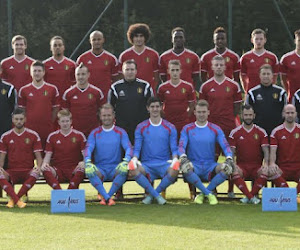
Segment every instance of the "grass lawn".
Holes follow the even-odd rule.
[[[207,204],[197,205],[188,200],[188,187],[180,180],[169,188],[167,194],[168,205],[162,206],[154,204],[149,206],[140,204],[140,202],[119,202],[113,207],[100,206],[97,202],[87,202],[86,213],[82,214],[50,214],[50,203],[43,203],[39,204],[31,203],[24,209],[15,208],[7,209],[4,204],[5,198],[0,198],[0,220],[1,240],[0,249],[102,249],[106,248],[133,249],[237,249],[243,248],[254,249],[292,249],[300,248],[300,212],[261,212],[261,205],[248,205],[240,204],[236,201],[222,201],[216,206],[211,206]],[[50,200],[50,188],[46,185],[37,185],[29,192],[29,199],[35,201]],[[89,184],[84,184],[80,187],[86,190],[87,200],[95,199],[96,193]],[[125,185],[124,192],[141,191],[137,184],[132,182]],[[219,190],[226,189],[226,183]]]

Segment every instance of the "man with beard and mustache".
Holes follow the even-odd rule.
[[[294,180],[297,184],[297,191],[298,195],[297,202],[300,203],[300,156],[299,152],[300,144],[300,125],[295,122],[297,115],[296,109],[294,105],[289,104],[284,107],[283,114],[284,120],[283,124],[275,128],[272,132],[270,138],[270,166],[279,166],[283,173],[282,176],[285,180]]]
[[[260,203],[260,199],[255,196],[266,183],[268,178],[273,180],[275,184],[281,185],[284,181],[281,176],[281,172],[279,168],[274,166],[272,168],[268,166],[269,162],[269,148],[268,135],[264,129],[254,124],[255,114],[253,108],[249,105],[244,105],[242,108],[242,112],[241,116],[243,120],[243,124],[231,131],[229,138],[229,143],[233,152],[236,156],[236,166],[232,176],[233,183],[241,190],[246,197],[239,200],[243,203],[247,203],[256,204]],[[245,179],[255,180],[255,181],[250,193],[245,182]]]

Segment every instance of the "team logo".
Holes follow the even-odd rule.
[[[68,67],[70,66],[66,65],[64,66],[65,70],[68,70],[70,68]]]
[[[228,92],[230,92],[230,87],[226,86],[228,87],[225,87],[225,91]]]
[[[186,58],[186,62],[188,65],[191,61],[191,59],[190,58]]]
[[[259,138],[259,136],[256,132],[253,136],[255,140],[258,140]]]
[[[230,62],[230,57],[225,57],[225,61],[226,63]]]
[[[270,60],[269,58],[266,58],[264,59],[265,63],[269,64]]]
[[[48,91],[46,89],[43,93],[44,96],[47,96],[48,95]]]
[[[31,143],[30,142],[30,139],[29,138],[25,138],[24,142],[27,144]]]
[[[299,133],[295,133],[294,135],[295,139],[299,139],[300,135]]]
[[[24,70],[29,70],[29,65],[27,64],[25,64],[24,68],[26,69]]]
[[[104,60],[104,64],[106,67],[109,63],[108,60]]]
[[[7,90],[3,89],[1,91],[2,96],[3,94],[4,96],[7,92]]]
[[[182,94],[185,94],[186,93],[186,89],[184,88],[181,89]]]
[[[143,89],[139,87],[138,89],[137,87],[137,93],[140,94],[143,92]]]
[[[274,99],[278,99],[278,94],[277,93],[273,93],[273,97]]]
[[[91,94],[88,94],[88,99],[91,99],[89,100],[93,99],[93,94],[89,93]]]
[[[150,58],[148,57],[146,57],[145,60],[148,64],[150,62]]]
[[[72,137],[71,140],[73,143],[76,143],[77,140],[76,137]]]

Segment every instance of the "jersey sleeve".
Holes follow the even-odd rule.
[[[9,92],[8,98],[8,102],[10,110],[10,113],[12,113],[17,105],[18,104],[17,101],[18,100],[17,97],[17,93],[16,89],[12,86]]]
[[[0,139],[0,153],[4,153],[7,154],[7,148],[8,150],[7,146],[6,139],[3,134]]]
[[[207,72],[208,70],[208,66],[207,59],[205,55],[202,55],[200,62],[200,67],[202,72]]]
[[[132,157],[133,153],[133,149],[129,139],[128,135],[125,131],[124,129],[122,132],[122,134],[121,143],[123,148],[125,152],[125,159],[128,161],[130,161]]]
[[[81,138],[80,142],[80,146],[81,152],[84,152],[85,147],[86,143],[86,138],[84,134],[82,133],[80,133],[80,138]]]
[[[196,100],[196,95],[195,90],[193,86],[190,86],[188,93],[188,97],[187,95],[188,98],[188,102],[195,102]]]
[[[94,150],[96,143],[96,138],[93,132],[93,130],[88,137],[87,142],[85,148],[84,155],[84,159],[85,161],[93,159],[92,158],[92,154]]]
[[[199,55],[194,55],[194,57],[192,69],[192,74],[198,74],[200,69],[200,60],[198,56]]]
[[[206,100],[207,99],[206,96],[206,92],[205,88],[206,90],[205,86],[207,85],[203,84],[202,84],[199,90],[199,100],[203,99]]]
[[[268,136],[265,130],[264,130],[262,131],[261,132],[261,146],[269,146],[269,141]]]
[[[116,90],[114,86],[112,86],[109,91],[108,94],[108,103],[109,103],[115,108],[116,108],[116,104],[118,97]]]
[[[19,106],[25,108],[26,106],[26,97],[24,91],[24,90],[22,87],[19,91],[18,98],[18,102]]]
[[[143,135],[141,129],[143,127],[138,125],[135,131],[135,138],[134,147],[133,156],[137,157],[138,159],[140,156],[141,149],[142,147],[143,139]]]
[[[46,141],[45,152],[49,152],[53,153],[54,152],[54,148],[52,142],[52,138],[51,140],[52,136],[50,135],[49,135]]]
[[[247,67],[246,60],[244,56],[242,56],[240,62],[240,68],[241,74],[247,74]]]
[[[164,102],[164,97],[163,90],[161,86],[159,86],[157,90],[157,97],[162,101],[160,102]]]
[[[75,62],[72,62],[72,65],[70,71],[70,77],[71,85],[74,85],[76,83],[75,74],[76,65]]]
[[[154,52],[156,53],[153,53],[153,57],[152,64],[153,72],[155,72],[159,71],[159,63],[158,65],[159,61],[159,57],[158,53]]]
[[[103,92],[99,89],[99,91],[97,91],[98,95],[97,100],[97,106],[100,107],[105,103]]]
[[[162,75],[167,75],[167,66],[163,57],[162,55],[159,59],[159,73]]]
[[[228,142],[230,146],[231,147],[236,148],[236,141],[235,134],[232,130],[228,138]]]
[[[279,72],[279,64],[278,59],[276,55],[274,55],[274,65],[272,66],[274,74],[278,74]]]
[[[242,95],[241,90],[237,82],[236,89],[236,90],[234,94],[234,103],[237,103],[242,102]]]
[[[273,130],[270,136],[270,146],[274,146],[277,147],[278,146],[277,135],[276,131]]]
[[[170,138],[170,147],[172,154],[173,158],[175,156],[178,156],[178,152],[177,139],[177,131],[175,127],[175,126],[172,125],[170,128],[171,129]]]
[[[184,127],[181,132],[180,137],[178,149],[178,153],[180,157],[181,155],[186,154],[186,146],[187,148],[189,138],[188,137],[188,133],[186,127]]]
[[[119,74],[119,66],[118,61],[116,57],[112,57],[112,61],[111,74],[113,76],[115,76]]]
[[[33,150],[33,152],[39,152],[43,151],[40,137],[38,137],[40,136],[36,134],[34,137]]]
[[[234,72],[239,72],[240,70],[240,59],[238,55],[237,54],[235,58],[234,56],[233,71]]]
[[[149,98],[154,96],[154,93],[152,88],[149,83],[148,83],[146,87],[145,94],[146,99],[150,99]]]
[[[54,92],[52,98],[52,107],[59,107],[60,105],[59,93],[57,88],[55,86],[54,88]]]
[[[217,130],[217,140],[219,144],[222,149],[223,152],[226,158],[227,157],[229,156],[232,157],[232,152],[228,143],[225,136],[223,131],[219,128]]]

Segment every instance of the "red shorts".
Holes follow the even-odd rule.
[[[299,181],[300,177],[300,164],[288,164],[284,165],[281,165],[279,166],[280,168],[283,172],[282,177],[286,180],[293,180],[297,182]]]
[[[70,181],[73,177],[74,175],[73,173],[74,169],[63,169],[52,167],[55,169],[57,177],[56,177],[59,183],[70,182]],[[82,180],[84,178],[84,174],[83,176]]]
[[[243,172],[243,178],[245,179],[249,179],[253,180],[257,178],[258,176],[258,171],[261,167],[261,165],[251,164],[239,164],[238,166],[240,167]]]
[[[31,169],[29,170],[13,170],[9,169],[5,171],[9,174],[9,177],[12,184],[22,184],[28,179],[30,175]]]

